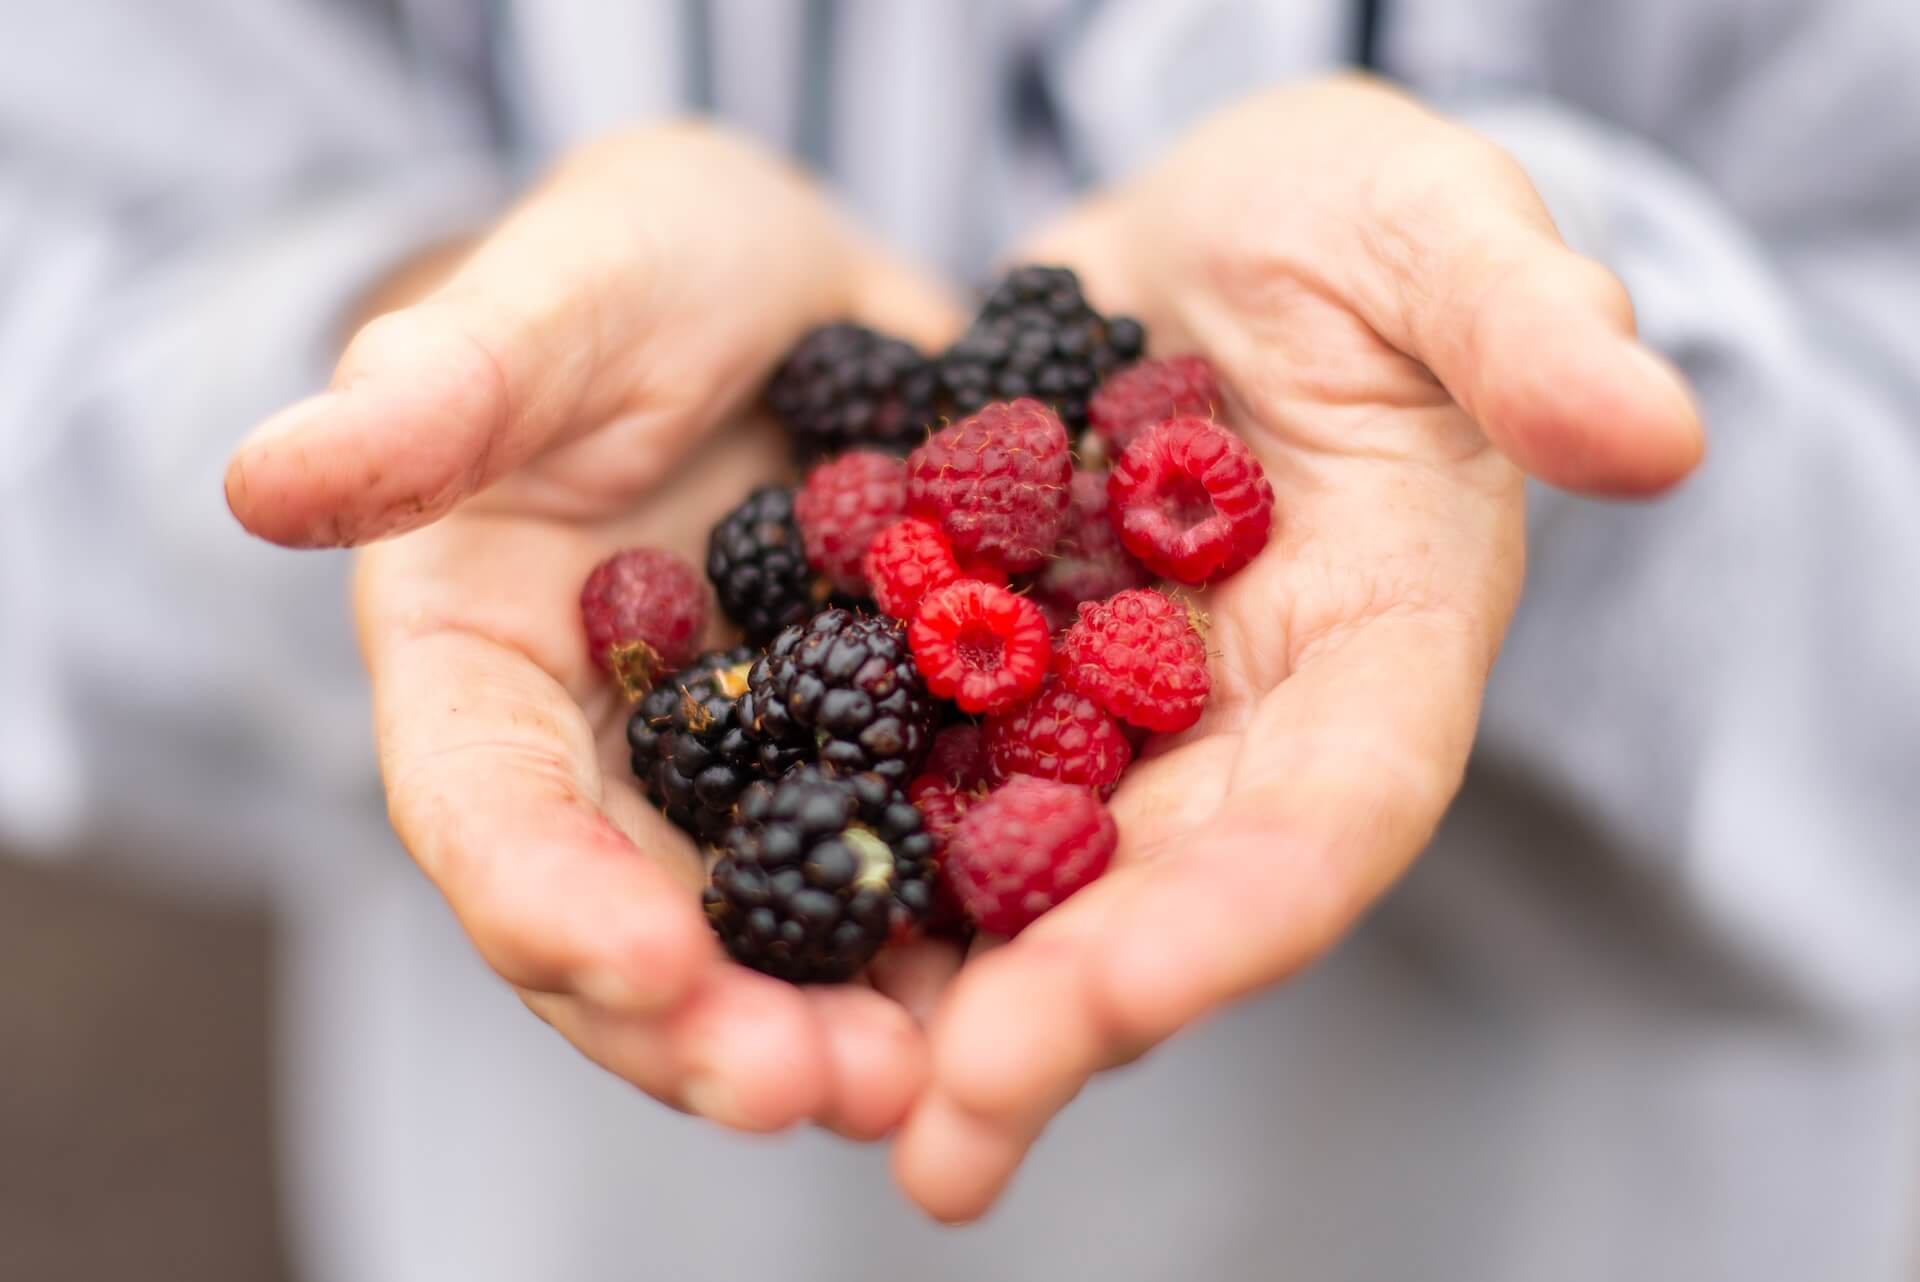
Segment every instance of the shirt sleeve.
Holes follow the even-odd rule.
[[[1751,157],[1696,164],[1675,148],[1560,99],[1534,93],[1480,94],[1444,106],[1509,149],[1527,167],[1571,244],[1614,268],[1627,283],[1644,337],[1683,366],[1701,398],[1711,440],[1705,468],[1673,497],[1647,507],[1587,501],[1537,487],[1529,493],[1529,585],[1489,692],[1479,759],[1560,799],[1746,968],[1824,1009],[1911,1011],[1919,1000],[1920,816],[1910,778],[1920,747],[1920,422],[1920,329],[1910,323],[1920,281],[1920,134],[1884,123],[1920,113],[1913,79],[1862,113],[1836,112],[1823,122],[1817,171],[1782,179],[1794,190],[1770,195],[1736,179]],[[1887,51],[1859,48],[1856,69],[1867,75]],[[1904,174],[1904,205],[1887,190],[1892,174]],[[1920,62],[1920,37],[1899,58]]]
[[[481,83],[418,42],[402,6],[277,0],[188,0],[160,7],[124,0],[77,0],[0,19],[0,456],[0,840],[46,852],[146,832],[148,845],[195,851],[236,850],[276,823],[269,780],[303,779],[323,805],[362,804],[371,787],[358,671],[343,610],[345,558],[289,556],[247,541],[220,501],[225,456],[252,421],[322,384],[355,303],[382,274],[421,248],[479,225],[500,202],[506,182],[488,137]]]

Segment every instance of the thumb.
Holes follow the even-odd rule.
[[[440,288],[419,302],[373,319],[351,339],[327,391],[274,414],[240,445],[227,467],[226,496],[237,520],[261,538],[291,546],[351,546],[426,525],[541,453],[618,418],[678,453],[737,406],[806,327],[850,314],[927,339],[950,321],[952,305],[941,291],[902,266],[865,248],[819,193],[796,172],[745,143],[704,127],[670,126],[612,139],[579,155],[502,223]]]
[[[1692,393],[1678,370],[1637,338],[1632,301],[1616,275],[1565,246],[1521,167],[1497,149],[1437,120],[1427,120],[1433,139],[1422,162],[1381,178],[1376,190],[1377,216],[1352,287],[1359,310],[1379,334],[1427,366],[1500,450],[1527,473],[1557,487],[1606,497],[1655,494],[1681,481],[1699,464],[1706,445]]]

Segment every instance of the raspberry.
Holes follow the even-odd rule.
[[[808,563],[793,515],[793,492],[776,484],[756,489],[713,528],[709,537],[707,569],[723,610],[743,630],[749,643],[764,644],[783,628],[812,616],[831,596],[831,584]]]
[[[938,415],[940,392],[936,364],[907,342],[845,321],[817,327],[802,338],[770,380],[766,394],[767,404],[788,427],[796,458],[805,461],[856,446],[903,454],[921,442]]]
[[[1038,690],[1047,673],[1051,658],[1049,629],[1037,606],[1006,589],[972,580],[960,580],[927,595],[907,632],[915,660],[931,694],[950,699],[967,713],[996,712],[1012,706]]]
[[[1010,937],[1096,879],[1107,869],[1117,845],[1117,827],[1104,805],[1086,788],[1022,775],[967,809],[950,834],[941,871],[966,910],[983,930]]]
[[[905,628],[895,620],[834,607],[782,632],[752,669],[739,716],[762,740],[762,767],[768,776],[776,775],[796,752],[818,757],[821,763],[845,774],[874,771],[900,786],[917,774],[931,742],[936,708],[908,650]]]
[[[986,753],[995,780],[1004,781],[1016,775],[1030,775],[1094,789],[1103,797],[1111,794],[1132,757],[1132,749],[1122,724],[1092,701],[1053,678],[1026,704],[986,720],[984,730]]]
[[[1146,429],[1171,418],[1186,416],[1216,419],[1223,397],[1213,365],[1203,356],[1187,355],[1143,361],[1114,375],[1101,386],[1089,403],[1089,429],[1100,437],[1111,456],[1118,456]]]
[[[1050,404],[1075,431],[1085,425],[1089,395],[1114,371],[1139,358],[1145,345],[1145,332],[1138,322],[1125,317],[1105,318],[1086,303],[1076,275],[1066,268],[1029,266],[1012,270],[991,292],[966,334],[939,358],[939,377],[952,406],[964,415],[993,402],[1032,396]]]
[[[706,626],[709,607],[708,592],[697,571],[682,557],[660,549],[635,547],[623,550],[595,565],[582,587],[580,603],[589,652],[596,665],[614,676],[630,700],[642,697],[660,674],[683,666],[693,657]]]
[[[1202,418],[1184,417],[1166,421],[1141,434],[1119,459],[1109,480],[1110,515],[1126,548],[1152,571],[1192,586],[1215,581],[1244,567],[1265,545],[1270,534],[1274,494],[1259,462],[1247,446],[1227,430]]]
[[[703,899],[708,918],[731,955],[744,964],[793,982],[838,982],[852,978],[892,935],[925,920],[933,906],[933,843],[905,795],[876,774],[837,775],[818,766],[799,766],[777,781],[757,781],[740,796],[737,822],[727,829]]]
[[[1057,415],[1036,400],[1026,399],[988,405],[972,416],[938,432],[909,456],[908,511],[939,524],[961,561],[987,561],[1010,573],[1037,568],[1052,550],[1067,519],[1072,462],[1066,432]]]
[[[866,596],[868,589],[862,565],[869,546],[876,535],[904,514],[906,465],[898,458],[872,451],[853,451],[814,468],[794,498],[794,516],[803,537],[807,559],[817,569],[826,574],[838,590],[851,596]]]
[[[1125,549],[1108,516],[1108,478],[1104,472],[1075,471],[1072,479],[1069,520],[1051,558],[1032,579],[1032,596],[1056,629],[1073,621],[1078,603],[1105,599],[1119,591],[1147,586],[1154,577]]]
[[[865,576],[879,609],[895,619],[911,620],[927,592],[943,587],[962,577],[950,543],[934,524],[914,517],[898,521],[879,533],[869,546],[864,565]]]
[[[985,752],[983,731],[977,724],[963,723],[950,726],[938,732],[923,768],[923,774],[937,777],[963,788],[971,788],[989,782],[991,775]]]
[[[1150,588],[1120,592],[1105,602],[1081,604],[1077,620],[1060,636],[1058,666],[1065,684],[1128,723],[1151,731],[1174,732],[1188,728],[1198,719],[1211,689],[1205,644],[1185,606]]]

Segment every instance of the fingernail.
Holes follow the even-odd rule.
[[[723,1082],[711,1077],[696,1077],[689,1080],[683,1089],[682,1096],[686,1107],[703,1117],[720,1124],[731,1126],[739,1125],[740,1118],[732,1092]]]

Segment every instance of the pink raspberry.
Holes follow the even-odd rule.
[[[1152,582],[1153,576],[1126,550],[1108,516],[1108,475],[1100,472],[1076,471],[1072,477],[1069,520],[1050,560],[1032,579],[1032,596],[1056,629],[1073,621],[1076,607],[1080,602],[1101,600],[1127,589],[1143,587]]]
[[[1202,355],[1187,355],[1142,361],[1106,379],[1089,403],[1089,428],[1101,438],[1112,457],[1124,451],[1146,429],[1171,418],[1187,416],[1216,419],[1224,400],[1214,366]]]
[[[1037,606],[1005,588],[972,580],[959,580],[927,595],[907,632],[915,663],[932,695],[954,701],[964,712],[977,713],[998,711],[1020,702],[1039,688],[1051,662],[1050,633]]]
[[[1153,572],[1192,586],[1213,582],[1246,566],[1265,545],[1271,530],[1274,493],[1258,460],[1242,440],[1218,425],[1200,418],[1182,417],[1156,425],[1140,435],[1118,460],[1109,479],[1109,511],[1125,547]]]
[[[906,498],[906,467],[901,459],[874,451],[848,452],[814,468],[794,497],[794,512],[809,563],[830,579],[838,590],[859,597],[869,590],[862,568],[873,538],[904,514]]]
[[[708,619],[709,591],[702,575],[682,557],[661,549],[635,547],[622,550],[593,567],[581,590],[580,605],[588,648],[595,665],[612,674],[630,700],[644,696],[658,676],[685,667],[697,653]]]
[[[1056,663],[1065,684],[1129,724],[1153,731],[1174,733],[1197,722],[1211,689],[1206,648],[1188,607],[1151,588],[1124,591],[1103,602],[1081,604],[1077,620],[1061,635]]]
[[[1122,724],[1092,701],[1055,679],[1049,679],[1033,699],[1003,714],[987,718],[984,729],[987,757],[995,780],[1003,781],[1018,775],[1031,775],[1093,789],[1103,797],[1111,795],[1132,758],[1132,749]]]
[[[980,802],[970,806],[952,829],[941,871],[966,911],[984,931],[1010,937],[1096,879],[1107,869],[1117,846],[1117,827],[1104,805],[1089,790],[1063,783],[1023,776],[1012,780]]]
[[[962,562],[986,561],[1011,574],[1039,567],[1054,548],[1067,518],[1072,461],[1065,429],[1057,415],[1040,401],[1025,398],[1005,403],[995,403],[937,433],[908,457],[908,510],[940,525]]]

